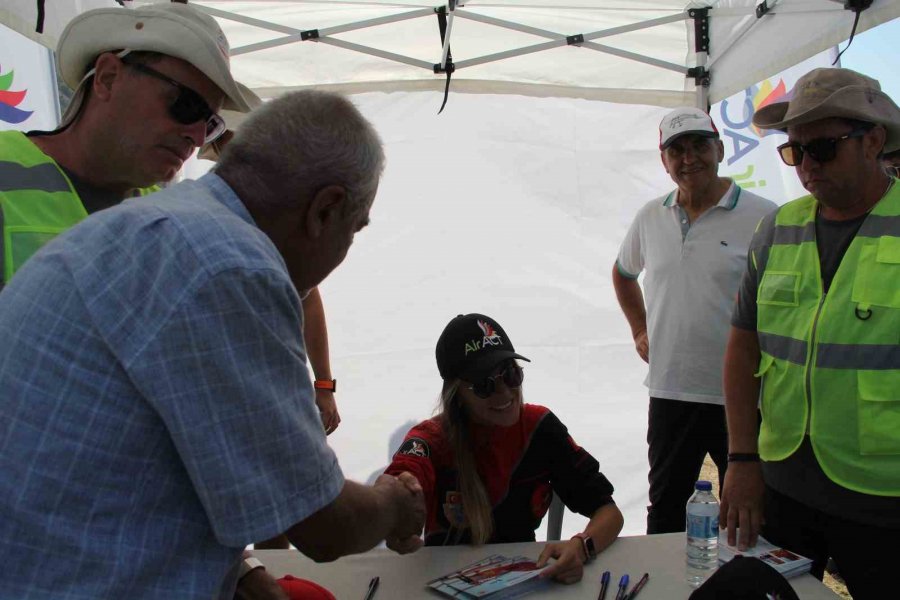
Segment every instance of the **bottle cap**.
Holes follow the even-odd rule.
[[[700,480],[696,482],[695,487],[696,490],[705,491],[712,491],[712,486],[711,482],[704,480]]]

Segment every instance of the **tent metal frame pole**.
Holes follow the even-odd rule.
[[[687,9],[688,16],[693,20],[694,28],[694,40],[695,66],[687,70],[686,77],[694,79],[695,84],[696,102],[697,108],[705,112],[709,112],[709,88],[711,75],[707,65],[710,42],[709,6]]]
[[[500,19],[466,11],[460,9],[457,13],[459,18],[472,20],[486,24],[551,39],[567,39],[567,35],[552,31],[532,27]],[[654,27],[674,22],[686,20],[688,16],[687,12],[680,12],[672,15],[650,19],[622,26],[581,34],[584,40],[591,40]]]
[[[623,58],[639,62],[660,68],[670,70],[679,73],[686,74],[686,66],[658,59],[612,47],[592,42],[585,42],[582,46],[596,51],[613,55]]]
[[[301,30],[291,27],[237,14],[232,12],[214,8],[199,4],[192,3],[191,6],[212,16],[245,24],[256,27],[290,35],[299,34]]]
[[[593,40],[689,19],[689,12],[683,12],[584,34],[568,35],[469,12],[457,7],[455,1],[451,0],[449,6],[448,24],[442,48],[441,59],[438,65],[410,57],[331,37],[336,34],[433,15],[437,9],[427,8],[322,29],[302,30],[201,5],[194,5],[213,16],[288,35],[273,39],[246,45],[232,49],[230,55],[235,56],[303,41],[314,41],[440,73],[445,69],[449,52],[452,23],[455,16],[511,30],[547,38],[547,42],[461,61],[454,63],[455,70],[570,45],[574,45],[606,54],[681,73],[688,72],[684,66],[636,53],[593,42]]]
[[[442,72],[446,71],[447,65],[447,61],[450,51],[450,41],[454,19],[456,11],[456,0],[449,0],[446,12],[449,13],[447,16],[446,28],[442,45],[441,59],[439,65],[439,71]]]
[[[534,53],[567,45],[575,45],[593,50],[684,74],[686,70],[685,66],[600,44],[589,42],[591,40],[649,28],[688,19],[688,13],[684,12],[631,24],[578,35],[581,41],[573,42],[573,37],[547,30],[539,29],[500,19],[466,11],[457,10],[458,17],[524,33],[548,38],[552,41],[456,62],[455,65],[457,69],[474,66],[505,59]]]
[[[428,62],[410,57],[376,49],[335,38],[318,38],[316,42],[326,44],[394,61],[425,69],[433,72],[434,65]]]

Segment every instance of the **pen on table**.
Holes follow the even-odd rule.
[[[363,600],[371,600],[374,596],[379,584],[379,577],[377,576],[370,580],[367,592]]]
[[[638,593],[646,583],[649,578],[649,573],[644,573],[640,580],[636,583],[632,590],[627,597],[627,600],[632,600],[636,597]]]
[[[607,590],[611,575],[609,571],[604,571],[601,577],[601,586],[600,591],[598,596],[598,600],[605,600]]]
[[[618,590],[616,595],[615,600],[624,600],[626,594],[626,590],[629,582],[629,574],[624,574],[620,579]]]

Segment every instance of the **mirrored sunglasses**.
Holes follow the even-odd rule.
[[[506,386],[510,388],[517,388],[521,386],[524,378],[524,372],[523,368],[513,363],[506,367],[503,371],[493,376],[489,376],[478,382],[473,382],[469,389],[478,397],[484,399],[488,398],[496,392],[496,379],[501,378]]]
[[[801,164],[805,153],[809,154],[811,158],[821,163],[828,162],[834,159],[836,155],[838,143],[845,140],[864,136],[869,130],[860,128],[852,131],[844,136],[833,138],[822,138],[813,140],[804,145],[794,142],[788,142],[777,147],[778,153],[785,164],[789,166],[796,166]]]
[[[188,125],[201,121],[206,122],[206,130],[204,144],[208,144],[218,138],[227,128],[224,119],[213,111],[202,97],[197,92],[152,68],[142,63],[133,62],[123,59],[125,64],[141,73],[155,78],[170,84],[178,89],[179,93],[169,107],[170,116],[181,124]]]

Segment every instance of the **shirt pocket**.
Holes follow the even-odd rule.
[[[858,305],[866,307],[872,305],[895,308],[900,308],[900,287],[897,283],[900,279],[900,237],[890,236],[882,236],[877,243],[866,244],[861,248],[853,284],[851,299]]]
[[[757,299],[758,304],[793,307],[799,306],[799,293],[801,281],[801,273],[797,271],[772,271],[766,270],[760,283]]]
[[[858,409],[860,453],[864,455],[893,455],[900,454],[900,370],[859,370],[857,374],[859,397]]]

